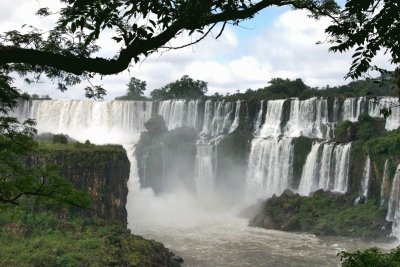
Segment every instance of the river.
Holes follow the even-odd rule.
[[[153,239],[161,242],[175,253],[184,259],[184,266],[340,266],[340,260],[337,253],[343,250],[351,250],[362,249],[373,246],[377,246],[386,250],[391,248],[395,245],[370,242],[364,242],[360,240],[340,237],[318,237],[314,235],[305,233],[293,233],[249,227],[247,219],[236,216],[237,209],[222,210],[218,207],[204,207],[196,203],[196,199],[184,193],[167,194],[155,197],[149,189],[130,194],[128,207],[128,226],[133,232],[146,238]]]

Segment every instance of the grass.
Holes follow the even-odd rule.
[[[172,255],[162,244],[155,241],[150,241],[131,234],[124,227],[111,224],[97,218],[77,216],[68,218],[62,218],[49,212],[34,213],[18,207],[0,206],[0,266],[163,266],[174,266],[169,259]]]

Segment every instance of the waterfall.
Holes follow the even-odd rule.
[[[248,171],[246,180],[248,193],[253,195],[253,197],[261,197],[263,198],[272,196],[274,194],[281,194],[289,185],[292,178],[292,163],[293,151],[292,138],[283,138],[279,139],[275,138],[259,139],[257,138],[252,141],[252,145],[249,160]]]
[[[381,206],[385,205],[387,201],[387,198],[390,180],[389,182],[389,174],[388,159],[386,159],[384,166],[384,171],[382,179],[381,188],[381,193],[380,197],[381,201]]]
[[[233,109],[234,106],[232,102],[228,102],[222,101],[214,102],[210,100],[205,101],[204,117],[204,121],[201,133],[201,135],[213,137],[233,131],[238,126],[239,120],[240,102],[236,104],[235,119],[232,121]]]
[[[261,100],[260,103],[260,108],[255,119],[254,124],[254,129],[253,134],[257,136],[259,134],[262,124],[261,126],[262,120],[263,110],[264,104],[264,100]]]
[[[198,130],[199,120],[199,105],[200,101],[198,100],[192,100],[188,102],[188,107],[186,121],[185,126],[193,128],[197,130]]]
[[[364,109],[363,105],[365,104],[366,98],[364,97],[354,97],[350,98],[346,98],[343,104],[343,107],[342,120],[348,120],[354,122],[358,120],[358,118],[363,111],[364,113]]]
[[[349,167],[350,157],[351,143],[347,143],[349,144],[341,145],[337,145],[335,148],[334,152],[335,166],[334,171],[334,175],[333,177],[335,178],[334,182],[333,191],[344,193],[347,191],[348,185],[348,181]]]
[[[208,144],[205,144],[196,146],[196,166],[195,164],[196,172],[195,181],[198,198],[204,198],[202,199],[212,196],[214,192],[215,184],[215,169],[216,167],[215,162],[216,162],[215,158],[216,154],[215,152],[216,146]]]
[[[292,137],[305,136],[315,138],[324,139],[329,138],[332,131],[330,124],[328,122],[328,105],[326,99],[311,98],[306,100],[293,99],[290,103],[290,116],[289,120],[286,125],[284,131],[284,135]]]
[[[307,157],[305,165],[302,174],[298,190],[299,193],[306,196],[319,189],[328,190],[343,193],[347,192],[348,182],[349,164],[351,143],[345,145],[332,143],[319,143],[314,143],[310,152]]]
[[[197,194],[201,199],[213,197],[214,189],[216,181],[217,156],[217,146],[222,139],[224,134],[231,133],[238,127],[240,114],[241,101],[237,101],[235,106],[232,102],[218,101],[214,102],[210,100],[206,100],[204,107],[204,114],[202,131],[200,133],[200,140],[197,141],[196,148],[196,157],[195,180]]]
[[[362,197],[363,195],[366,199],[368,195],[368,191],[370,176],[370,168],[371,170],[370,162],[370,158],[368,155],[364,168],[363,173],[363,177],[361,186],[362,190]]]
[[[400,201],[399,203],[400,197],[400,164],[398,164],[396,172],[394,178],[393,177],[392,187],[388,204],[388,210],[386,218],[387,221],[389,221],[393,222],[392,227],[392,234],[395,236],[399,236],[400,232]]]
[[[272,136],[276,137],[280,135],[282,133],[281,126],[282,117],[283,105],[285,101],[286,100],[274,100],[272,101],[268,101],[267,104],[267,111],[265,117],[265,121],[261,129],[260,133],[260,137],[268,137]]]
[[[368,112],[371,117],[382,117],[384,116],[380,114],[380,109],[383,108],[390,108],[392,112],[390,116],[386,118],[385,129],[388,130],[392,130],[397,129],[400,125],[400,109],[399,105],[398,98],[392,97],[380,97],[378,100],[374,99],[370,99],[368,105]]]
[[[37,129],[39,133],[43,132],[62,133],[67,134],[73,138],[83,142],[88,139],[92,142],[101,144],[106,143],[131,143],[136,140],[139,133],[144,130],[144,123],[151,117],[152,107],[152,102],[140,101],[117,101],[103,102],[74,100],[70,101],[54,100],[34,100],[32,103],[29,117],[37,121]]]
[[[340,115],[340,108],[339,101],[338,97],[336,97],[334,98],[333,109],[333,122],[335,123],[339,121]]]
[[[240,112],[241,102],[239,99],[237,102],[236,100],[235,115],[233,122],[230,127],[229,133],[233,133],[231,132],[235,131],[239,124],[239,118]]]
[[[321,139],[330,139],[333,135],[333,124],[329,123],[328,104],[326,99],[312,98],[305,100],[294,99],[284,100],[272,100],[267,102],[267,109],[264,122],[259,133],[252,142],[248,165],[246,181],[249,193],[259,196],[270,196],[274,194],[279,194],[288,187],[292,178],[292,162],[293,145],[292,138],[303,136]],[[301,178],[298,190],[300,194],[307,195],[318,189],[330,190],[343,193],[347,191],[350,153],[351,144],[339,144],[314,142],[306,161]],[[285,101],[291,101],[286,125],[283,118],[285,113],[284,108]],[[261,121],[260,115],[257,115],[257,121]],[[338,100],[335,108],[339,109]],[[260,110],[258,114],[262,114]]]
[[[315,191],[319,185],[319,181],[318,183],[320,172],[319,174],[320,166],[319,155],[321,144],[319,143],[315,143],[312,147],[311,151],[307,157],[306,162],[304,166],[300,182],[298,190],[299,194],[305,195],[309,195],[310,193]]]
[[[368,155],[366,161],[363,171],[363,174],[361,182],[361,189],[360,196],[355,200],[355,204],[359,203],[361,197],[364,197],[366,201],[368,195],[368,191],[370,176],[370,167],[371,169],[370,162],[370,158]]]
[[[145,130],[144,123],[151,117],[152,109],[152,102],[146,101],[113,101],[105,102],[72,100],[68,101],[58,100],[34,100],[30,103],[24,102],[25,107],[18,109],[26,112],[19,115],[20,119],[28,113],[30,118],[35,119],[37,123],[36,127],[39,133],[47,132],[68,134],[72,138],[82,142],[89,140],[93,143],[102,144],[113,143],[122,144],[126,151],[131,165],[128,186],[131,192],[137,191],[140,187],[136,158],[134,155],[135,145],[139,138],[140,132]]]
[[[158,114],[162,115],[166,123],[166,126],[168,130],[169,130],[184,126],[185,120],[185,116],[187,109],[187,104],[185,100],[167,100],[165,101],[161,101],[159,105]]]

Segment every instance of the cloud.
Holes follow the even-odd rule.
[[[200,79],[208,82],[209,93],[232,93],[238,90],[244,91],[248,88],[256,89],[265,86],[271,78],[279,77],[286,78],[302,78],[307,85],[315,86],[336,85],[346,83],[343,78],[349,68],[351,61],[351,53],[344,54],[328,53],[329,44],[316,45],[316,41],[324,41],[326,38],[324,30],[329,24],[329,20],[323,19],[317,21],[308,17],[306,12],[283,9],[273,9],[280,14],[273,21],[269,21],[264,25],[253,25],[257,30],[257,34],[238,34],[244,30],[228,26],[218,40],[213,39],[220,32],[216,28],[211,35],[195,45],[178,50],[162,51],[155,53],[118,75],[94,78],[92,84],[102,84],[108,91],[108,99],[125,94],[128,81],[131,76],[147,81],[147,95],[154,89],[159,88],[187,74],[196,79]],[[29,14],[40,7],[53,2],[53,8],[57,9],[56,1],[44,0],[39,1],[21,0],[20,9],[8,8],[16,4],[10,0],[0,2],[0,30],[25,23],[24,19],[39,25],[53,25],[54,21],[41,20]],[[83,88],[88,85],[86,81],[64,93],[60,93],[53,88],[57,87],[49,83],[26,86],[19,81],[15,84],[22,87],[26,91],[49,95],[55,98],[84,98]],[[114,41],[110,39],[112,32],[105,32],[99,43],[103,50],[98,55],[112,57],[118,51],[118,47]],[[180,35],[169,43],[170,46],[180,46],[194,40],[197,36]],[[379,55],[375,61],[388,67],[387,57]],[[249,20],[245,25],[252,27]]]

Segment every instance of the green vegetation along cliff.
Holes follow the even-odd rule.
[[[125,151],[122,146],[112,145],[98,146],[90,144],[70,143],[72,144],[56,144],[41,142],[38,147],[36,153],[26,160],[29,164],[34,165],[54,164],[58,166],[61,175],[71,182],[79,189],[87,192],[93,200],[93,209],[101,216],[105,218],[118,221],[123,224],[127,223],[126,202],[128,192],[127,183],[129,176],[130,165]]]

